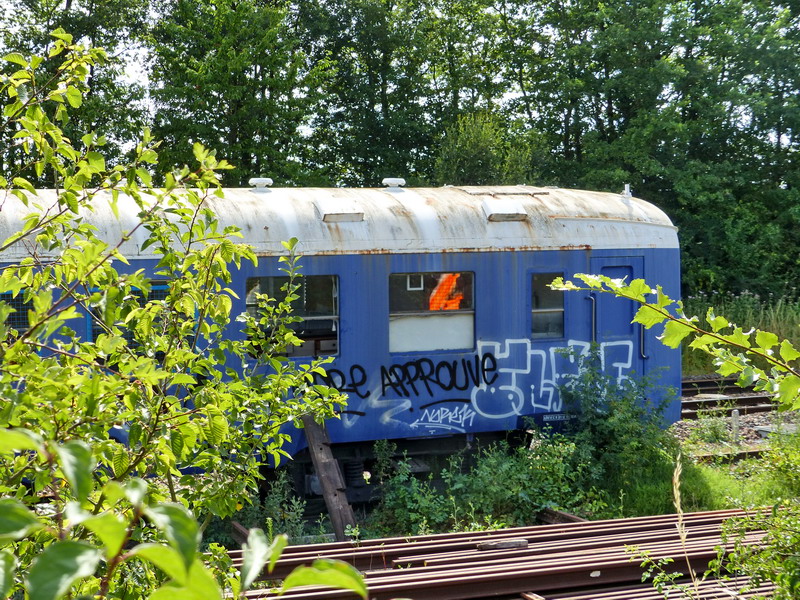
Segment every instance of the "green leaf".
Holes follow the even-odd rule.
[[[62,470],[73,491],[74,496],[80,501],[85,501],[91,492],[93,483],[92,473],[95,467],[95,461],[90,446],[81,440],[73,440],[57,448]]]
[[[737,381],[736,384],[741,387],[747,387],[753,385],[759,378],[759,373],[752,366],[748,366],[743,368]]]
[[[660,308],[664,308],[668,306],[673,303],[673,300],[663,292],[662,286],[657,286],[657,298],[656,305]]]
[[[67,593],[74,582],[79,579],[93,575],[101,558],[101,554],[99,550],[85,543],[67,540],[56,542],[45,549],[33,563],[28,576],[28,586],[29,600],[55,600]]]
[[[649,328],[664,321],[667,317],[649,304],[645,304],[640,306],[635,315],[633,321],[642,324],[645,328]]]
[[[673,348],[679,347],[683,339],[696,331],[695,328],[683,321],[676,321],[670,320],[665,326],[664,333],[658,338],[667,346]]]
[[[196,381],[194,377],[187,373],[177,373],[172,376],[172,385],[192,385],[196,383]]]
[[[785,407],[793,410],[800,407],[800,377],[793,375],[786,375],[780,382],[778,386],[778,401]]]
[[[185,583],[188,575],[188,571],[183,559],[179,552],[172,547],[167,545],[151,543],[152,544],[141,544],[137,546],[131,551],[131,555],[137,556],[148,561],[161,570],[171,578],[181,584]]]
[[[720,361],[716,366],[716,372],[724,377],[726,377],[738,373],[742,370],[742,366],[728,360]]]
[[[715,315],[713,307],[709,307],[707,312],[706,319],[713,332],[717,332],[724,328],[729,326],[729,321],[723,317]]]
[[[112,456],[112,466],[115,477],[119,478],[127,472],[130,462],[127,449],[119,443],[114,449]]]
[[[603,289],[603,283],[602,276],[597,275],[585,274],[579,273],[574,276],[582,281],[591,288],[596,289]]]
[[[18,500],[12,499],[2,499],[0,502],[0,542],[15,541],[24,538],[34,531],[38,530],[43,526],[32,512]]]
[[[184,438],[180,430],[171,430],[169,440],[171,450],[176,459],[178,460],[182,457],[184,449]]]
[[[202,596],[197,595],[195,591],[190,588],[176,586],[173,582],[158,589],[149,596],[147,600],[205,600]]]
[[[192,565],[189,575],[189,588],[205,600],[222,600],[222,595],[216,580],[209,569],[205,567],[201,559],[197,558]]]
[[[630,296],[640,301],[643,301],[646,295],[654,293],[654,290],[648,285],[644,279],[634,279],[631,283],[625,290],[625,294]]]
[[[70,34],[65,32],[63,28],[59,27],[50,33],[51,36],[66,43],[67,44],[71,44],[73,40],[73,36]]]
[[[12,182],[15,187],[23,189],[29,192],[34,195],[36,195],[36,191],[34,187],[27,179],[20,177],[14,177]]]
[[[756,345],[762,349],[767,350],[775,346],[780,342],[778,336],[773,333],[765,331],[758,330],[756,333]]]
[[[105,160],[102,154],[94,151],[87,152],[86,159],[87,161],[94,172],[100,172],[105,170]]]
[[[135,422],[130,424],[128,434],[128,446],[133,449],[139,444],[143,430],[142,424]]]
[[[38,435],[28,430],[21,428],[14,428],[12,429],[0,429],[0,453],[12,453],[24,451],[40,451],[43,447],[41,439]]]
[[[82,94],[76,87],[72,86],[68,86],[65,92],[65,96],[67,100],[71,107],[75,108],[79,108],[82,103]]]
[[[198,525],[194,518],[184,506],[176,504],[160,504],[147,510],[148,515],[165,533],[167,538],[175,549],[180,553],[187,568],[193,563],[201,537]]]
[[[350,590],[365,599],[368,597],[367,587],[360,572],[350,565],[344,562],[327,560],[315,560],[311,567],[300,567],[296,569],[285,578],[282,590],[284,592],[297,587],[312,585],[320,585],[333,588]]]
[[[781,359],[788,363],[793,361],[800,357],[800,353],[796,350],[791,342],[787,340],[782,340],[780,347],[780,353]]]
[[[128,499],[134,507],[140,507],[144,502],[148,489],[147,484],[144,480],[137,478],[127,481],[125,488],[125,492]]]
[[[3,56],[3,60],[19,65],[23,68],[28,68],[29,64],[22,54],[16,52],[12,52]]]
[[[116,515],[107,512],[90,518],[83,521],[83,525],[95,534],[102,543],[106,554],[106,558],[110,560],[119,553],[127,536],[127,525],[121,518]]]
[[[224,441],[227,437],[229,425],[227,419],[213,406],[207,407],[208,415],[203,431],[207,441],[213,445],[217,445]]]
[[[725,340],[734,345],[738,345],[746,348],[750,348],[751,346],[749,335],[744,332],[741,327],[736,327],[731,335],[721,337]]]
[[[275,537],[269,549],[270,556],[269,559],[268,570],[271,574],[275,566],[283,551],[288,545],[289,540],[287,534],[280,534]]]
[[[690,348],[708,351],[709,347],[719,343],[720,341],[718,338],[709,334],[703,334],[703,335],[696,337],[689,345]]]
[[[5,549],[0,551],[0,598],[7,598],[14,584],[14,575],[16,567],[16,559],[10,550]]]
[[[222,594],[214,577],[198,558],[193,564],[185,584],[179,585],[169,584],[155,591],[148,599],[152,600],[222,600]]]
[[[243,590],[247,590],[262,572],[265,564],[269,561],[269,570],[271,573],[275,563],[288,543],[288,537],[284,534],[277,536],[270,545],[262,529],[255,528],[250,530],[246,544],[243,544],[241,577]]]

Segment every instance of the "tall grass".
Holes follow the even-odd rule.
[[[684,298],[685,311],[688,316],[697,315],[703,320],[709,307],[713,307],[716,314],[722,316],[746,330],[753,328],[773,332],[781,338],[790,340],[796,347],[800,347],[800,295],[790,296],[761,296],[744,290],[741,294],[723,293],[710,294],[702,293]],[[683,354],[683,375],[692,375],[712,373],[714,369],[710,357],[704,353],[684,347]]]

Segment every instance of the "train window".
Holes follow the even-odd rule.
[[[299,322],[289,324],[303,343],[288,350],[287,356],[312,356],[333,355],[338,353],[339,306],[338,289],[338,277],[331,275],[307,275],[295,280],[299,287],[296,293],[299,298],[293,302],[293,315],[303,319]],[[283,290],[290,280],[286,275],[268,277],[248,278],[247,283],[246,306],[248,313],[256,316],[258,309],[257,294],[266,294],[271,298],[281,298],[286,296]]]
[[[141,290],[135,289],[131,293],[135,295],[140,306],[144,306],[147,302],[163,300],[167,298],[169,293],[168,281],[152,281],[150,290],[145,298]],[[89,316],[91,340],[96,340],[99,335],[105,332],[105,328],[100,325],[99,318],[96,318],[97,314],[94,310],[94,314]],[[125,330],[122,335],[128,342],[130,347],[133,341],[133,334],[129,331]]]
[[[29,327],[28,311],[32,308],[32,302],[25,302],[23,298],[24,294],[21,292],[15,296],[11,293],[4,293],[0,294],[0,300],[16,311],[8,315],[6,321],[6,325],[18,331],[26,331]]]
[[[560,273],[539,273],[532,276],[532,338],[560,338],[564,336],[564,297],[563,292],[550,289],[549,284],[557,277],[564,275]]]
[[[390,351],[395,352],[462,349],[474,348],[474,311],[473,272],[445,272],[441,273],[411,273],[391,274],[389,280],[390,329],[389,334]]]

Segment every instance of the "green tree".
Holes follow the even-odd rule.
[[[19,215],[23,228],[0,243],[5,262],[0,271],[0,496],[0,597],[24,590],[32,600],[82,596],[131,598],[222,597],[222,589],[197,550],[202,529],[194,516],[228,515],[252,496],[265,459],[282,455],[279,427],[302,413],[328,418],[341,398],[329,389],[312,384],[320,363],[297,367],[272,355],[297,340],[286,325],[294,288],[290,283],[285,300],[264,299],[261,318],[242,316],[253,341],[234,342],[224,334],[231,323],[231,268],[255,259],[252,249],[231,239],[238,232],[220,227],[204,200],[220,193],[218,172],[230,166],[196,143],[194,151],[197,166],[166,174],[164,189],[152,188],[149,167],[157,161],[155,145],[147,132],[129,164],[107,168],[97,135],[87,134],[73,143],[49,117],[76,104],[92,66],[104,58],[105,52],[73,43],[73,37],[57,29],[48,59],[15,53],[4,56],[0,92],[7,100],[2,125],[26,151],[32,172],[56,182],[56,190],[38,192],[26,178],[0,176],[0,200],[6,215]],[[238,596],[276,559],[287,539],[279,536],[270,547],[261,531],[253,530],[248,541],[241,576],[218,573],[229,593]],[[87,217],[104,206],[139,217],[118,239],[102,239]],[[332,569],[358,594],[366,596],[362,581],[352,569],[326,564],[292,577],[288,587],[320,580],[320,569]],[[123,253],[136,240],[159,257],[152,272],[130,269]],[[269,377],[227,367],[235,360],[248,363],[271,361],[273,372]],[[166,282],[165,298],[146,300],[154,276]],[[69,325],[91,319],[94,339],[88,340]],[[129,437],[124,445],[111,438],[115,426],[126,426]],[[45,86],[36,82],[39,67],[52,73]],[[273,326],[273,337],[263,337],[263,323]],[[200,467],[202,473],[183,474],[182,467]],[[285,267],[291,275],[297,270],[291,255]]]
[[[37,0],[8,0],[0,14],[0,52],[20,51],[24,53],[46,55],[51,46],[50,32],[57,28],[68,30],[75,39],[93,48],[104,48],[106,56],[102,63],[89,64],[87,77],[80,83],[83,92],[81,96],[71,96],[68,100],[80,106],[71,106],[68,121],[59,123],[65,134],[76,139],[86,132],[101,131],[112,143],[104,151],[106,160],[119,162],[127,149],[135,145],[146,122],[145,87],[133,74],[142,68],[136,64],[146,30],[146,22],[149,4],[146,0],[71,0],[64,2]],[[25,167],[26,157],[19,147],[3,141],[4,152],[0,157],[0,168],[5,173]],[[37,71],[44,85],[44,77],[53,75],[50,63],[44,63]],[[55,181],[38,181],[39,185],[52,186]],[[26,173],[33,180],[37,180],[34,173]]]
[[[485,113],[461,115],[454,125],[447,129],[438,149],[435,174],[436,181],[441,184],[463,185],[523,184],[529,177],[530,159],[529,148],[524,144],[515,144],[498,116]]]
[[[149,47],[151,56],[150,93],[154,103],[154,134],[165,142],[158,165],[167,169],[190,162],[192,141],[223,148],[237,167],[222,176],[226,185],[244,185],[253,176],[269,176],[280,184],[297,184],[312,176],[298,158],[303,155],[306,142],[303,130],[316,103],[326,64],[322,61],[310,70],[289,25],[287,10],[279,3],[266,3],[255,0],[214,2],[203,0],[182,0],[161,3]]]
[[[331,183],[352,185],[375,185],[387,176],[403,176],[412,181],[425,180],[430,174],[430,151],[435,133],[435,123],[427,105],[428,83],[425,75],[428,53],[424,27],[426,8],[405,0],[336,0],[332,1],[298,0],[296,8],[296,21],[303,46],[315,64],[327,61],[332,68],[327,90],[312,120],[310,144],[313,149],[312,160],[325,168]]]

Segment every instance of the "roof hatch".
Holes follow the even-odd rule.
[[[324,222],[329,223],[354,222],[360,222],[364,220],[364,210],[354,201],[347,198],[319,198],[314,200],[314,205],[318,214]]]

